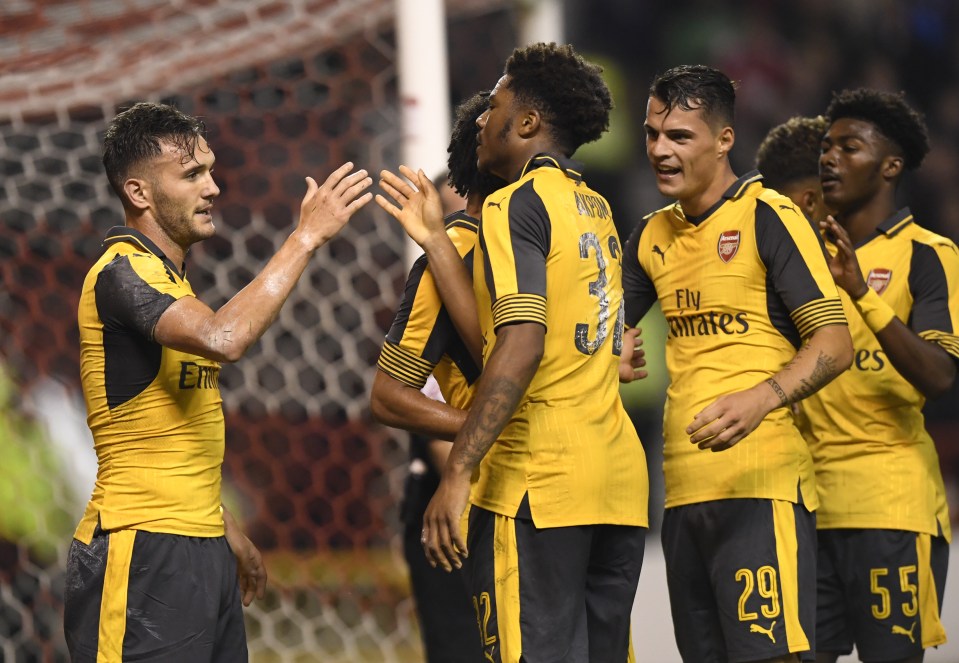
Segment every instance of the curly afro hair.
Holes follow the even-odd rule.
[[[566,156],[572,155],[581,145],[597,140],[608,129],[610,112],[613,106],[611,95],[601,74],[602,68],[586,60],[576,52],[571,45],[558,45],[554,43],[537,43],[514,51],[507,61],[504,74],[510,78],[508,86],[518,100],[538,110],[547,124],[553,137]]]
[[[841,118],[850,118],[870,122],[889,140],[900,150],[905,170],[913,170],[919,167],[929,150],[928,132],[922,115],[907,103],[903,92],[895,93],[863,88],[835,93],[829,106],[826,111],[826,118],[830,124]]]
[[[463,102],[456,108],[453,128],[448,149],[448,182],[457,194],[467,198],[472,192],[484,198],[498,189],[506,186],[506,182],[495,176],[480,172],[477,165],[477,119],[488,109],[490,91],[482,91]]]
[[[719,70],[703,65],[682,65],[670,69],[656,76],[650,86],[649,95],[655,97],[664,103],[668,112],[678,107],[685,111],[701,109],[706,122],[716,129],[725,126],[733,126],[735,106],[735,83]]]
[[[822,140],[828,125],[824,116],[810,117],[796,116],[773,128],[763,140],[757,152],[755,166],[763,175],[766,186],[778,190],[800,180],[811,177],[818,177]]]

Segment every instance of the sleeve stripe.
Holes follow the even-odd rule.
[[[536,322],[546,325],[546,300],[544,296],[521,293],[505,296],[496,301],[492,308],[494,328],[506,323],[525,322]]]
[[[928,330],[919,333],[919,336],[925,340],[932,342],[943,348],[946,352],[959,359],[959,337],[948,333],[936,330]]]
[[[791,317],[796,326],[801,338],[807,338],[819,328],[832,325],[848,325],[840,299],[836,298],[814,300],[800,307],[791,313]]]
[[[414,354],[391,342],[386,342],[383,347],[377,364],[378,368],[395,379],[419,390],[425,384],[434,367],[432,363]]]

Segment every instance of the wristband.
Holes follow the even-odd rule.
[[[895,311],[885,302],[881,298],[872,288],[867,287],[866,293],[860,298],[852,302],[871,331],[875,334],[879,332],[891,323],[896,316]]]

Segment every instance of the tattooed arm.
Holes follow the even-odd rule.
[[[439,565],[448,571],[461,565],[460,555],[465,557],[468,552],[460,530],[460,519],[467,505],[471,475],[513,415],[528,387],[542,359],[545,337],[545,326],[530,322],[504,326],[498,330],[496,343],[479,381],[476,396],[463,425],[456,437],[439,486],[424,515],[424,526],[421,540],[430,564],[435,567]]]
[[[732,447],[754,430],[768,413],[775,409],[803,399],[816,392],[849,367],[852,360],[853,350],[848,328],[842,325],[833,325],[820,328],[814,332],[807,343],[784,368],[767,380],[747,390],[722,396],[697,414],[686,430],[691,442],[703,449],[719,451]]]

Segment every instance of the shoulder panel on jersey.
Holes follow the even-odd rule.
[[[132,265],[131,257],[118,255],[101,269],[94,286],[95,298],[98,314],[106,327],[113,325],[125,327],[152,341],[154,328],[160,317],[177,298],[166,292],[162,292],[142,277]],[[152,258],[152,262],[160,263],[156,258]]]
[[[622,276],[624,294],[625,324],[631,327],[635,327],[656,301],[657,297],[654,284],[640,262],[639,253],[642,236],[653,217],[663,210],[644,216],[630,234],[623,251]]]
[[[950,301],[949,282],[943,262],[935,248],[927,244],[914,240],[911,243],[912,252],[908,282],[913,299],[913,303],[908,322],[909,326],[917,333],[933,330],[952,334],[956,332],[953,319],[959,312],[950,313],[949,305]],[[959,278],[958,274],[953,277],[953,288],[959,284],[954,282]]]
[[[402,298],[389,331],[386,336],[387,342],[398,343],[402,340],[409,319],[419,286],[427,265],[427,258],[425,254],[418,257],[414,262],[407,279]]]

